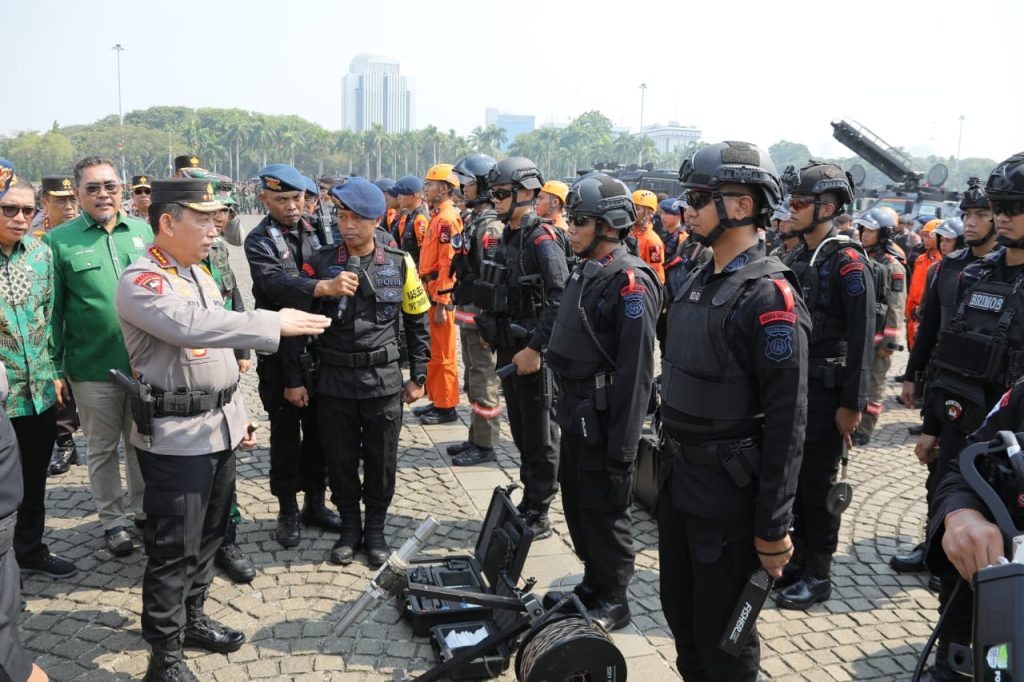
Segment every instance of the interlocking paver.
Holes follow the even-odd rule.
[[[896,575],[886,565],[890,556],[917,543],[925,514],[923,472],[912,455],[913,441],[906,429],[917,417],[894,401],[898,385],[888,385],[884,412],[871,446],[852,450],[848,477],[855,487],[854,501],[844,517],[835,565],[833,599],[806,612],[778,611],[769,603],[761,617],[763,677],[780,680],[907,680],[936,617],[937,598],[927,590],[925,577]],[[211,614],[246,632],[250,642],[229,657],[188,650],[188,660],[201,679],[225,682],[254,679],[356,682],[384,682],[395,666],[421,673],[434,664],[433,653],[426,639],[415,638],[392,601],[379,605],[341,638],[332,631],[346,605],[361,593],[372,574],[360,555],[352,565],[340,568],[325,561],[334,538],[304,527],[301,547],[285,551],[272,539],[277,508],[268,486],[269,456],[265,446],[238,457],[238,497],[244,520],[239,532],[240,544],[261,566],[252,584],[236,587],[217,575],[207,605]],[[55,680],[131,680],[143,674],[149,651],[140,637],[141,578],[144,567],[141,534],[130,528],[138,551],[120,560],[105,551],[84,465],[48,482],[46,540],[54,551],[78,562],[79,574],[61,583],[28,576],[23,587],[27,605],[21,621],[25,645]],[[431,513],[443,524],[426,551],[435,555],[472,550],[493,487],[518,480],[518,458],[505,423],[497,462],[469,469],[450,468],[443,446],[464,436],[469,411],[462,405],[459,426],[423,427],[406,411],[399,458],[398,485],[386,532],[395,548]],[[630,588],[634,623],[615,637],[628,657],[630,678],[655,681],[679,679],[674,670],[675,651],[658,599],[657,524],[645,510],[633,510],[638,571]],[[539,578],[536,591],[578,579],[583,568],[573,553],[558,501],[551,512],[556,535],[535,544],[523,576]],[[257,434],[266,443],[270,432],[252,373],[243,378],[242,390],[251,418],[262,426]],[[232,261],[248,299],[249,273],[240,250],[233,251]],[[905,356],[895,357],[893,374],[904,366]],[[510,669],[500,679],[515,679]]]

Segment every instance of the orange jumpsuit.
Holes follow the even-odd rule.
[[[431,219],[421,244],[419,267],[419,273],[433,306],[428,314],[431,342],[431,355],[427,367],[426,393],[437,409],[453,408],[459,403],[459,383],[456,353],[458,334],[453,311],[444,308],[452,302],[451,293],[438,293],[454,286],[454,278],[450,271],[454,250],[451,243],[453,236],[462,233],[463,223],[451,200],[447,200],[431,211]],[[439,324],[434,320],[438,305],[444,309],[444,321]]]
[[[639,231],[635,226],[631,232],[637,241],[639,257],[651,266],[656,273],[661,283],[664,284],[665,280],[664,262],[665,258],[665,248],[662,239],[648,226]]]
[[[916,258],[905,307],[906,327],[908,345],[911,351],[914,345],[918,323],[914,316],[917,309],[923,299],[927,282],[928,269],[936,262],[940,261],[942,257],[937,248],[923,253]]]

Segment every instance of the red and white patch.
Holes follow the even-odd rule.
[[[859,252],[853,248],[847,248],[842,251],[846,255],[852,260],[860,260],[861,257]]]
[[[135,284],[147,289],[156,294],[163,294],[163,277],[155,273],[146,272],[139,275],[133,280]]]
[[[304,263],[301,269],[304,274],[309,277],[314,277],[316,273],[313,267],[308,263]]]
[[[848,263],[840,268],[840,275],[844,276],[850,272],[855,271],[860,271],[864,269],[864,264],[860,262],[856,262],[854,263]]]
[[[962,415],[963,409],[962,405],[958,401],[952,400],[947,400],[944,405],[946,417],[950,421],[957,421],[960,417]]]
[[[439,243],[446,244],[451,242],[451,229],[449,225],[445,224],[441,224],[439,227],[439,235],[438,237]]]
[[[651,263],[658,263],[662,261],[662,257],[661,248],[657,245],[651,245],[649,248],[649,257]]]
[[[759,321],[762,326],[767,326],[773,323],[781,323],[795,324],[797,320],[797,314],[787,311],[770,311],[761,314],[759,317]]]

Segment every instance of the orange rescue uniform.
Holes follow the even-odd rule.
[[[923,253],[916,258],[905,307],[906,327],[908,345],[911,351],[914,345],[918,323],[914,316],[918,307],[923,299],[927,282],[928,269],[935,263],[941,260],[942,256],[937,248]]]
[[[662,239],[649,226],[641,231],[634,227],[631,234],[637,239],[638,254],[641,259],[650,265],[657,275],[661,283],[664,284],[665,278],[664,264],[665,258],[665,248]]]
[[[450,293],[438,293],[454,287],[454,278],[450,271],[454,250],[451,243],[453,236],[461,233],[463,229],[462,220],[452,201],[447,199],[431,212],[431,219],[421,244],[419,273],[433,306],[428,314],[431,340],[431,355],[427,367],[426,392],[433,404],[439,409],[454,408],[459,402],[459,385],[456,352],[458,333],[453,311],[445,309],[453,301]],[[439,305],[444,312],[444,321],[437,324],[435,317]]]

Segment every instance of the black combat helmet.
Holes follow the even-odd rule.
[[[968,189],[963,193],[959,208],[963,211],[971,208],[982,209],[991,209],[990,202],[981,179],[976,177],[971,177],[968,181]]]
[[[543,178],[539,170],[534,162],[524,157],[509,157],[497,163],[487,176],[487,181],[491,187],[501,184],[514,184],[526,189],[539,191],[543,185]]]
[[[1014,155],[1002,162],[991,172],[985,188],[994,214],[999,214],[1015,216],[1024,213],[1024,151]],[[1014,240],[1002,235],[997,235],[997,243],[1008,248],[1024,249],[1024,239]]]
[[[815,197],[812,221],[807,227],[794,231],[801,235],[813,230],[821,223],[828,222],[845,212],[847,205],[852,205],[854,197],[854,182],[850,173],[834,164],[818,162],[813,160],[799,170],[792,166],[787,167],[783,175],[783,180],[790,194],[811,195]],[[835,194],[838,198],[839,203],[831,216],[821,216],[821,207],[823,203],[821,195],[827,192]]]
[[[578,178],[569,189],[566,200],[565,209],[569,216],[590,216],[601,219],[615,230],[628,231],[636,221],[636,210],[627,187],[621,181],[599,172],[592,172]]]
[[[697,211],[706,203],[699,200],[692,191],[710,191],[718,213],[719,225],[706,236],[693,235],[696,239],[706,246],[710,246],[721,234],[724,229],[749,225],[767,228],[774,210],[782,204],[783,190],[774,165],[768,154],[755,145],[745,142],[727,141],[707,146],[698,150],[681,165],[678,178],[686,192],[687,203]],[[751,218],[740,220],[728,220],[720,187],[726,184],[737,184],[751,186],[758,189],[761,200],[759,213]]]
[[[492,156],[480,153],[474,153],[459,160],[453,167],[453,171],[459,179],[461,186],[476,183],[477,191],[477,199],[473,201],[467,201],[467,206],[471,207],[482,201],[490,202],[492,199],[488,182],[488,174],[498,164]]]

